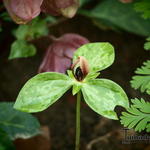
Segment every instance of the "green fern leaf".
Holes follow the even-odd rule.
[[[150,124],[149,124],[146,126],[147,130],[145,131],[150,132]]]
[[[150,42],[146,42],[144,45],[144,49],[146,50],[150,50]]]
[[[141,98],[141,100],[135,99],[131,100],[134,106],[135,107],[139,109],[143,112],[146,113],[150,113],[150,102],[143,101],[145,100]]]
[[[150,102],[147,102],[143,100],[145,99],[138,100],[140,99],[135,98],[137,99],[131,99],[132,103],[131,107],[127,109],[127,112],[123,112],[121,117],[119,118],[121,118],[120,122],[125,126],[123,127],[128,127],[129,129],[134,128],[136,132],[137,131],[139,131],[140,132],[146,129],[147,132],[150,132],[150,122],[149,124],[150,120]]]
[[[150,37],[149,37],[145,40],[148,42],[145,42],[144,47],[145,50],[150,50]]]
[[[150,95],[150,60],[146,61],[148,62],[144,62],[142,67],[140,68],[136,68],[138,69],[134,72],[138,75],[133,76],[132,81],[130,82],[132,87],[135,89],[141,88],[140,89],[141,92],[145,92]]]

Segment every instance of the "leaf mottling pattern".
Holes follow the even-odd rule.
[[[103,79],[94,79],[96,80],[92,80],[85,84],[82,88],[83,95],[86,102],[94,111],[103,116],[112,119],[118,119],[115,112],[114,111],[115,106],[119,105],[124,107],[128,107],[128,99],[125,93],[121,87],[112,81],[111,80]]]
[[[75,60],[80,56],[84,56],[87,60],[89,64],[90,68],[91,73],[92,72],[95,72],[103,70],[111,65],[114,61],[115,54],[114,53],[114,49],[112,45],[110,43],[106,42],[100,42],[102,43],[96,42],[98,43],[90,43],[82,46],[76,51],[74,55],[74,59],[73,59],[75,63]]]
[[[48,73],[42,73],[37,75],[31,79],[26,83],[22,89],[19,94],[16,102],[14,106],[16,109],[27,112],[38,112],[43,110],[47,108],[55,102],[71,87],[72,83],[72,81],[65,75],[58,73],[50,72],[46,72]]]

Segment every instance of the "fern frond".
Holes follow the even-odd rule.
[[[145,40],[148,42],[145,42],[144,47],[145,50],[150,50],[150,37],[149,37]]]
[[[150,4],[149,0],[144,0],[142,1],[137,2],[134,4],[134,8],[137,12],[142,13],[142,17],[146,19],[150,18]]]
[[[133,76],[131,82],[130,82],[132,87],[135,89],[141,88],[140,89],[141,92],[145,92],[150,95],[150,60],[146,61],[148,62],[144,62],[142,67],[140,68],[136,68],[138,69],[134,72],[138,75]]]
[[[140,132],[146,129],[147,132],[150,132],[150,103],[145,101],[144,100],[144,99],[139,100],[139,99],[135,98],[137,99],[132,99],[132,103],[133,103],[130,108],[127,109],[127,112],[123,112],[121,117],[119,118],[121,118],[120,122],[125,126],[123,127],[128,127],[129,129],[134,128],[136,132],[137,131],[139,131]]]

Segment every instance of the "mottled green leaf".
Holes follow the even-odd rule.
[[[40,129],[39,131],[40,125],[37,119],[30,114],[18,111],[12,108],[14,103],[10,103],[2,102],[0,104],[0,129],[1,129],[6,132],[10,139],[13,140],[14,140],[18,138],[29,138],[36,135],[40,133]]]
[[[95,79],[88,82],[89,83],[84,83],[83,87],[82,88],[83,96],[86,102],[94,111],[103,116],[112,119],[118,119],[116,114],[114,111],[115,106],[119,105],[125,107],[125,108],[128,107],[128,99],[123,89],[118,85],[112,81],[111,80],[103,79]]]
[[[87,82],[92,79],[96,79],[100,74],[100,72],[92,72],[90,73],[85,77],[84,82]]]
[[[38,112],[46,109],[47,108],[59,99],[72,85],[72,80],[67,76],[63,74],[52,72],[45,72],[47,73],[43,73],[39,74],[32,78],[28,81],[27,82],[21,90],[17,98],[17,100],[14,106],[14,108],[22,111],[29,112]]]
[[[87,60],[89,64],[90,70],[90,72],[95,72],[100,71],[108,67],[113,63],[114,59],[114,49],[112,45],[110,43],[106,42],[100,42],[102,43],[96,42],[98,43],[92,43],[86,44],[77,49],[77,50],[74,54],[73,61],[74,61],[80,56],[84,56]]]
[[[23,40],[16,40],[11,46],[11,53],[10,51],[9,59],[22,58],[31,57],[29,56],[34,56],[36,52],[36,47],[32,44],[30,44]]]

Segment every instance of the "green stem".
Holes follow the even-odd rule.
[[[81,92],[78,92],[77,97],[76,111],[76,139],[75,146],[75,150],[79,150],[80,148],[80,110],[81,96]]]

